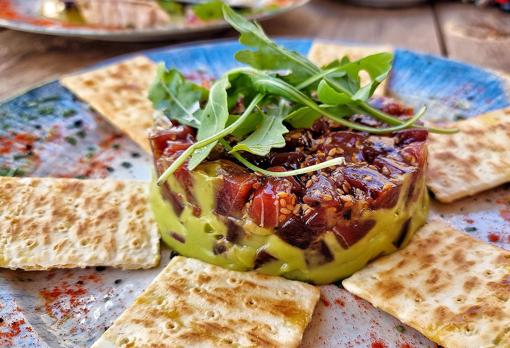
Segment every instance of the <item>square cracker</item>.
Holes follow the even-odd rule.
[[[61,79],[60,83],[97,111],[113,125],[126,134],[145,151],[150,153],[150,147],[146,130],[152,127],[154,110],[151,102],[148,98],[148,91],[156,75],[157,64],[143,56],[138,56],[113,65],[73,75],[66,76]]]
[[[510,180],[510,108],[490,112],[482,115],[458,122],[454,124],[460,131],[453,135],[430,134],[428,147],[429,153],[429,160],[427,184],[440,202],[449,202],[496,187]]]
[[[308,58],[319,67],[328,64],[337,59],[341,59],[345,56],[348,56],[350,60],[357,60],[366,56],[382,52],[393,52],[392,46],[380,45],[363,46],[345,45],[316,41],[312,45],[308,54]],[[374,93],[374,96],[383,96],[387,94],[387,79],[378,86]],[[363,85],[370,81],[369,76],[361,75],[361,85]]]
[[[450,348],[483,347],[510,347],[510,252],[477,240],[453,228],[442,220],[437,219],[429,222],[421,229],[406,248],[388,256],[383,257],[375,261],[343,282],[343,286],[349,291],[396,317],[442,346]]]
[[[147,183],[139,181],[60,179],[54,178],[20,178],[0,177],[0,267],[15,269],[40,270],[94,266],[111,266],[126,269],[149,268],[159,264],[159,234],[147,201],[149,188]]]
[[[301,341],[304,330],[309,322],[320,295],[319,289],[311,285],[278,277],[262,275],[254,272],[238,272],[225,269],[190,258],[177,256],[172,259],[169,264],[135,301],[94,344],[92,348],[117,347],[292,347],[297,347]]]

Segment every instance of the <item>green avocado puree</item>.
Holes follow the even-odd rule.
[[[162,238],[167,245],[182,255],[195,258],[233,270],[245,271],[253,269],[257,251],[263,250],[277,258],[257,268],[258,272],[271,275],[280,275],[287,278],[311,282],[317,284],[325,284],[337,281],[349,276],[366,265],[369,261],[381,255],[391,253],[397,250],[393,243],[397,238],[406,221],[411,218],[407,235],[403,245],[407,244],[416,230],[424,224],[428,213],[429,198],[422,175],[415,184],[420,191],[417,199],[406,205],[405,201],[410,189],[410,175],[404,178],[397,205],[390,209],[366,210],[361,213],[361,220],[375,220],[375,225],[363,238],[347,249],[340,245],[333,232],[329,231],[322,235],[334,258],[331,262],[316,265],[312,262],[306,263],[305,251],[289,244],[274,234],[271,229],[261,228],[249,220],[243,227],[245,233],[236,244],[226,241],[227,227],[220,217],[214,213],[217,187],[221,184],[221,179],[215,176],[217,163],[212,162],[202,165],[191,173],[193,182],[191,190],[201,211],[200,216],[194,216],[192,205],[186,201],[184,189],[172,175],[167,182],[171,191],[178,193],[184,198],[181,204],[185,207],[180,216],[176,215],[172,206],[161,194],[160,189],[153,180],[151,191],[151,203]],[[214,245],[221,239],[226,245],[226,250],[218,255],[214,253]],[[184,243],[173,237],[172,233],[179,235]]]

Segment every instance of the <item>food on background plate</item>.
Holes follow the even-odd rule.
[[[406,248],[391,255],[380,258],[341,283],[346,289],[399,319],[406,324],[413,327],[438,344],[450,348],[479,347],[510,347],[510,252],[477,240],[455,229],[442,220],[434,219],[421,229]]]
[[[347,44],[343,45],[336,43],[331,43],[318,41],[313,43],[308,54],[309,59],[318,66],[326,66],[336,60],[341,60],[344,56],[348,57],[351,61],[355,61],[363,58],[363,57],[381,52],[392,52],[393,50],[392,46],[382,45],[356,46]],[[383,80],[374,92],[374,96],[382,96],[386,95],[387,84],[387,80]],[[366,74],[361,74],[361,85],[364,85],[370,82],[370,77]]]
[[[90,71],[62,77],[60,83],[97,111],[118,129],[124,132],[145,151],[150,152],[150,146],[147,139],[147,129],[151,128],[154,110],[151,103],[147,97],[148,90],[156,74],[156,63],[143,56],[138,56],[119,63]]]
[[[61,24],[74,27],[87,27],[111,30],[136,30],[161,29],[169,26],[188,27],[198,26],[204,23],[222,20],[222,1],[216,0],[186,0],[182,1],[164,0],[41,0],[40,5],[40,15]],[[288,6],[287,2],[283,2],[276,0],[231,0],[227,2],[239,8],[245,15],[253,15],[278,9],[284,6]]]
[[[301,341],[303,333],[311,318],[320,293],[318,288],[304,283],[258,274],[254,272],[237,272],[228,270],[193,259],[176,256],[136,300],[91,347],[96,348],[120,346],[146,347],[150,346],[167,347],[297,347]]]
[[[510,181],[510,108],[494,111],[456,123],[459,133],[446,137],[431,135],[429,139],[429,164],[427,180],[427,184],[438,200],[447,203],[465,197],[470,196],[495,187]]]
[[[236,270],[252,270],[320,284],[333,282],[350,275],[378,256],[390,253],[405,245],[427,218],[428,200],[424,177],[427,158],[426,139],[429,132],[450,132],[455,130],[428,129],[417,123],[424,110],[415,113],[395,102],[377,100],[370,104],[369,97],[387,75],[391,67],[392,55],[387,53],[376,54],[351,62],[347,59],[333,61],[323,71],[297,52],[290,52],[272,42],[260,27],[225,7],[225,19],[241,33],[241,42],[253,47],[254,51],[237,51],[236,59],[253,67],[232,70],[216,80],[209,91],[187,80],[176,70],[159,69],[157,79],[149,94],[155,108],[163,112],[169,119],[160,119],[150,136],[158,179],[153,188],[151,201],[163,240],[173,249],[182,254]],[[367,71],[373,80],[360,86],[359,71]]]
[[[159,243],[159,235],[148,204],[148,183],[132,180],[89,180],[46,178],[20,178],[0,177],[0,267],[14,269],[41,270],[95,266],[110,266],[125,269],[151,268],[158,265],[160,256]]]
[[[85,23],[108,28],[130,28],[139,29],[164,26],[170,23],[171,19],[168,13],[161,8],[155,0],[138,0],[134,1],[126,0],[75,0],[74,3]]]

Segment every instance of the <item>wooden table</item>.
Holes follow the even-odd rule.
[[[428,4],[402,9],[376,9],[359,7],[345,4],[337,0],[313,0],[309,5],[263,23],[266,30],[270,35],[312,37],[390,44],[399,47],[441,55],[490,68],[510,73],[510,14],[506,14],[494,8],[481,9],[469,4],[443,2]],[[107,43],[30,34],[0,29],[0,100],[16,94],[25,89],[74,70],[113,56],[134,51],[177,43],[173,41],[131,44],[121,43]],[[230,37],[237,34],[228,30],[195,40]]]

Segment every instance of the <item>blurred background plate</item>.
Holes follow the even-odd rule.
[[[204,33],[227,28],[227,24],[221,18],[221,5],[219,0],[204,1],[200,0],[75,0],[0,0],[0,26],[15,30],[53,35],[94,39],[98,40],[131,42],[154,41],[165,39],[184,39]],[[305,5],[309,0],[226,0],[249,18],[263,20]]]
[[[149,180],[151,175],[151,157],[55,81],[31,90],[0,105],[0,142],[8,140],[0,158],[0,175],[94,178],[102,177]],[[0,347],[89,347],[115,319],[154,278],[170,259],[170,250],[162,246],[161,267],[149,270],[125,271],[104,267],[36,272],[0,270]],[[391,95],[414,107],[426,104],[429,108],[426,117],[430,120],[447,120],[468,118],[492,110],[510,106],[510,91],[508,80],[484,69],[435,56],[404,50],[396,50],[389,88]],[[336,347],[367,348],[431,348],[436,346],[416,331],[336,285],[321,286],[321,297],[311,324],[305,333],[302,348]],[[433,203],[431,213],[445,218],[460,229],[481,240],[510,250],[510,185],[504,185],[494,190],[450,204]],[[242,47],[237,41],[229,40],[166,47],[137,53],[180,70],[189,78],[197,82],[216,78],[227,70],[239,66],[232,55]],[[279,39],[279,44],[306,55],[312,44],[312,39]],[[117,62],[129,56],[122,56],[101,63],[101,65]]]

